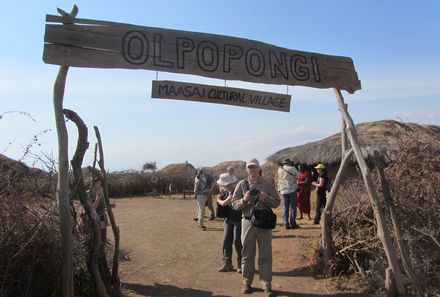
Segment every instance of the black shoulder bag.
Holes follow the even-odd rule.
[[[258,201],[258,197],[257,197],[252,208],[250,213],[251,215],[251,224],[256,227],[258,228],[269,229],[273,229],[276,227],[276,223],[277,217],[270,207],[268,208],[256,208],[256,206]],[[249,186],[246,180],[246,185],[249,190]]]
[[[229,217],[230,207],[229,205],[223,206],[221,206],[217,201],[216,206],[216,217],[221,218],[227,218]],[[229,195],[229,192],[222,192],[220,195],[221,200],[225,200]]]

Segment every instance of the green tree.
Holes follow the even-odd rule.
[[[145,173],[145,171],[154,172],[157,170],[157,162],[155,161],[150,161],[145,163],[144,162],[142,169]]]

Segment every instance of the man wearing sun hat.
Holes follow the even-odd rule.
[[[242,218],[241,222],[242,228],[242,235],[241,237],[243,246],[242,253],[242,274],[243,286],[242,293],[246,294],[250,294],[253,290],[251,286],[255,272],[255,259],[257,242],[259,256],[258,263],[260,279],[264,290],[265,290],[266,296],[271,297],[276,296],[271,287],[272,275],[272,230],[259,228],[252,225],[250,220],[252,207],[256,204],[255,208],[275,208],[279,206],[280,200],[272,181],[265,179],[259,175],[260,169],[259,163],[257,159],[250,159],[246,164],[246,170],[249,176],[238,183],[235,189],[232,199],[232,208],[242,210]]]
[[[299,227],[296,222],[297,208],[297,198],[298,188],[297,181],[298,171],[291,160],[289,158],[285,158],[281,163],[277,173],[278,177],[278,189],[283,198],[283,202],[282,213],[283,223],[286,229],[295,229]]]

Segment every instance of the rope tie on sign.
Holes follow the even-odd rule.
[[[289,95],[289,85],[286,85],[286,95]]]
[[[156,80],[158,80],[158,71],[156,69]]]
[[[227,87],[227,84],[225,79],[224,82],[224,86]]]

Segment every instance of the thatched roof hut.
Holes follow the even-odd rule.
[[[356,125],[357,135],[363,151],[369,160],[376,150],[386,157],[393,153],[396,144],[399,139],[404,133],[409,131],[417,133],[421,138],[430,139],[435,138],[440,139],[440,126],[428,125],[423,125],[412,123],[403,123],[391,120],[386,120],[382,121],[370,122]],[[338,133],[321,140],[294,147],[286,148],[271,155],[267,158],[268,162],[275,164],[284,159],[289,158],[296,163],[303,163],[309,165],[314,165],[321,162],[329,167],[338,167],[341,160],[341,133]],[[337,172],[332,170],[329,175],[333,175]],[[355,163],[354,155],[351,163]]]
[[[356,125],[357,134],[364,153],[370,158],[376,150],[383,154],[388,155],[393,152],[396,142],[402,134],[409,129],[419,134],[423,137],[431,138],[433,137],[440,138],[440,126],[427,125],[423,125],[412,123],[402,123],[395,121],[389,120],[387,121],[380,121],[364,123]],[[286,148],[271,155],[267,159],[272,162],[275,163],[289,157],[293,162],[311,165],[319,163],[332,164],[341,162],[341,134],[338,133],[321,140],[294,147]]]
[[[239,178],[244,178],[246,175],[246,162],[242,161],[225,161],[227,162],[222,162],[210,168],[214,176],[218,177],[220,174],[225,173],[228,167],[231,166],[235,169],[235,173],[233,174]]]
[[[191,164],[187,162],[183,163],[180,163],[170,164],[163,168],[159,171],[158,172],[160,175],[172,177],[194,177],[196,171],[195,167]]]
[[[4,155],[0,154],[0,172],[2,176],[7,175],[12,175],[10,174],[23,176],[26,175],[33,176],[35,177],[44,176],[45,174],[41,169],[30,167],[20,161],[17,161],[7,157]]]

